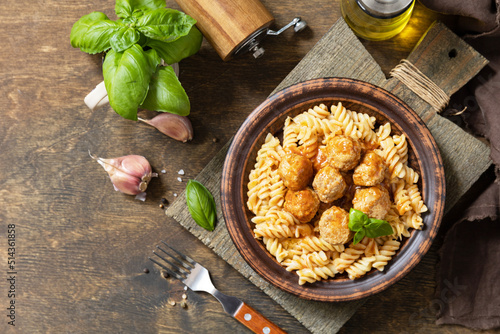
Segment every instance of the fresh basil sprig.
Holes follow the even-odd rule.
[[[139,107],[186,116],[191,111],[188,97],[177,77],[160,65],[162,58],[166,64],[173,64],[196,53],[199,49],[203,38],[200,32],[195,26],[196,20],[182,12],[165,7],[165,0],[116,0],[115,12],[119,19],[114,22],[101,12],[93,12],[82,17],[73,25],[70,36],[71,45],[87,53],[93,54],[107,52],[103,68],[103,76],[111,107],[124,118],[137,120],[137,111]]]
[[[357,244],[366,236],[370,238],[374,238],[393,234],[394,232],[391,226],[387,221],[378,219],[370,218],[366,214],[361,211],[351,208],[349,214],[349,222],[348,226],[350,230],[356,232],[353,239],[353,244]]]
[[[211,193],[204,185],[197,181],[193,180],[189,180],[186,187],[186,198],[188,209],[192,217],[198,225],[209,231],[213,231],[216,219],[216,208],[215,201]]]

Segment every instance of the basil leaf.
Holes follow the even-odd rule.
[[[150,82],[148,94],[141,107],[149,110],[169,112],[183,116],[189,115],[190,111],[190,103],[187,95],[171,66],[162,66],[157,69]]]
[[[110,39],[117,31],[123,27],[121,23],[110,20],[104,13],[98,12],[93,12],[83,16],[73,25],[70,35],[70,42],[73,47],[82,49],[81,51],[92,54],[99,53],[109,49],[110,47]]]
[[[348,226],[351,231],[357,231],[361,230],[368,221],[369,217],[361,211],[351,208],[349,214],[349,222]]]
[[[369,223],[365,225],[366,232],[366,236],[370,238],[375,238],[379,237],[393,234],[394,232],[391,225],[386,221],[370,218]]]
[[[378,219],[370,218],[369,219],[364,226],[368,229],[375,229],[379,228],[379,226],[387,222]]]
[[[155,51],[151,49],[146,52],[139,45],[135,44],[123,52],[116,52],[113,50],[107,53],[103,66],[103,76],[111,107],[119,114],[126,119],[137,120],[137,108],[144,100],[147,94],[151,77],[155,71],[157,66],[161,60]]]
[[[370,238],[376,238],[382,236],[390,235],[394,233],[392,228],[390,224],[386,221],[378,219],[370,218],[364,213],[351,207],[349,214],[349,221],[348,228],[352,231],[358,232],[354,235],[353,243],[356,244],[363,239],[364,235]]]
[[[189,180],[186,189],[186,198],[188,209],[192,217],[198,225],[207,230],[212,231],[214,230],[214,226],[216,219],[216,207],[214,198],[208,189],[199,182],[194,180]]]
[[[180,38],[174,41],[169,43],[154,39],[147,39],[146,45],[156,50],[161,58],[168,64],[176,63],[196,53],[200,49],[203,38],[203,34],[193,25],[188,35],[180,37]]]
[[[115,12],[117,16],[121,18],[125,18],[131,16],[136,11],[144,11],[157,9],[162,8],[166,6],[165,0],[116,0],[115,7]]]
[[[120,52],[124,51],[130,47],[138,42],[140,38],[140,33],[136,30],[129,27],[125,26],[120,29],[111,37],[110,42],[111,46],[115,52]]]
[[[150,38],[166,42],[172,42],[183,36],[187,35],[196,21],[188,15],[179,11],[167,8],[161,8],[144,12],[144,15],[138,19],[137,28],[143,34]]]
[[[355,245],[361,241],[365,236],[365,229],[363,228],[361,229],[355,233],[353,240],[353,244]]]

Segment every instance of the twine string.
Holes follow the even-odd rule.
[[[391,77],[397,78],[400,81],[416,94],[428,103],[439,113],[448,105],[450,98],[444,91],[409,61],[404,58],[396,67],[392,69],[390,73]]]

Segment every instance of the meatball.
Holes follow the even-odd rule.
[[[278,168],[278,172],[281,177],[283,181],[285,186],[292,190],[297,190],[304,189],[311,182],[313,174],[313,167],[312,162],[308,159],[300,155],[291,153],[285,155],[280,163]]]
[[[347,136],[340,135],[332,137],[328,140],[326,148],[327,158],[330,165],[343,171],[347,171],[353,169],[358,163],[360,159],[361,151],[361,145],[357,140]]]
[[[384,219],[386,215],[390,208],[391,204],[389,193],[386,188],[379,185],[373,187],[357,189],[354,195],[353,204],[353,208],[363,212],[371,218],[380,219]]]
[[[306,223],[312,220],[317,212],[320,204],[317,194],[309,187],[300,191],[288,190],[285,199],[284,208],[300,221],[302,223]]]
[[[349,220],[349,214],[344,209],[334,206],[333,206],[327,210],[323,213],[319,222],[319,229],[321,238],[333,245],[338,245],[347,243],[351,238],[352,234],[348,226]]]
[[[366,186],[374,186],[381,183],[384,180],[387,168],[386,164],[385,164],[383,159],[378,154],[373,151],[370,151],[365,154],[360,163],[354,170],[353,179],[355,185]]]
[[[346,191],[347,185],[341,173],[337,169],[330,166],[326,166],[319,171],[316,175],[313,181],[312,185],[319,198],[321,202],[329,203],[334,201],[342,197]]]

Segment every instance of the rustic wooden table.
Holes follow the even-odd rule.
[[[257,60],[248,54],[227,63],[223,62],[206,41],[199,53],[181,63],[180,79],[191,100],[195,139],[188,143],[177,142],[145,125],[123,119],[107,107],[91,112],[83,102],[83,98],[102,78],[101,57],[88,55],[70,46],[69,35],[73,23],[83,15],[95,10],[102,11],[114,18],[114,1],[2,1],[0,9],[2,47],[0,52],[2,120],[0,124],[0,206],[1,231],[0,236],[0,306],[2,310],[0,332],[38,333],[244,333],[249,331],[224,313],[217,301],[207,294],[187,292],[187,309],[179,306],[184,292],[181,282],[163,279],[147,259],[155,244],[162,239],[181,249],[209,268],[216,286],[223,292],[243,299],[289,333],[307,333],[306,329],[265,294],[244,278],[182,227],[165,215],[159,204],[163,197],[171,203],[187,184],[177,180],[179,169],[185,170],[184,180],[194,178],[231,137],[250,112],[267,97],[340,16],[339,1],[261,1],[276,18],[276,27],[282,27],[298,14],[309,23],[309,28],[298,34],[288,31],[264,42],[265,55]],[[434,295],[438,240],[426,257],[408,276],[388,290],[368,299],[340,332],[470,332],[462,327],[436,327],[433,315],[441,297]],[[107,157],[137,154],[147,157],[156,172],[167,171],[151,183],[146,201],[142,202],[114,191],[107,174],[88,154],[89,150],[96,155]],[[441,17],[417,4],[412,20],[403,34],[385,42],[363,42],[386,73],[408,54],[423,33],[437,17],[452,25],[454,19]],[[7,309],[12,298],[7,296],[8,262],[7,230],[9,225],[15,225],[15,327],[7,324]],[[168,0],[167,7],[178,8],[174,1]]]

